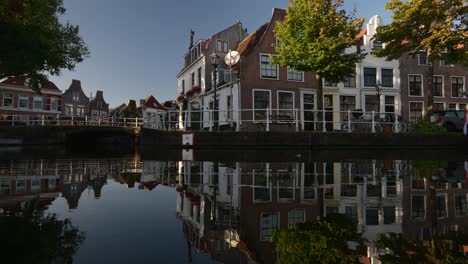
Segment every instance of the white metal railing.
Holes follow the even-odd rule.
[[[278,130],[301,131],[364,133],[378,133],[385,132],[402,133],[407,132],[407,125],[401,121],[401,117],[394,113],[369,111],[367,112],[349,110],[345,111],[319,110],[291,109],[267,109],[260,109],[222,110],[214,111],[213,109],[203,110],[192,110],[173,112],[166,112],[158,123],[159,125],[154,129],[167,130],[195,131],[232,130],[239,131],[244,130],[267,131]],[[145,127],[151,128],[151,122],[144,119]],[[169,116],[179,116],[175,119],[166,118]]]
[[[0,125],[17,126],[98,126],[121,127],[142,127],[159,130],[172,131],[212,131],[216,130],[255,131],[313,131],[320,132],[377,133],[387,132],[400,133],[407,132],[407,125],[400,120],[401,117],[394,113],[369,111],[365,112],[348,110],[344,111],[296,109],[267,109],[220,110],[216,111],[212,110],[167,111],[147,119],[139,118],[91,117],[87,116],[79,117],[75,116],[47,115],[0,115]]]
[[[126,118],[104,117],[78,116],[47,115],[0,115],[0,126],[95,126],[118,127],[141,127],[143,124],[143,118]]]

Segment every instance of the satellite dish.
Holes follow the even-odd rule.
[[[225,62],[228,66],[232,66],[238,63],[240,59],[240,56],[238,52],[236,51],[229,51],[226,55],[224,60]]]

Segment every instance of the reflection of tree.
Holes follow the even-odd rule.
[[[43,209],[38,207],[36,201],[27,202],[23,211],[20,215],[0,217],[0,247],[3,253],[0,257],[2,263],[72,263],[74,254],[85,239],[85,234],[72,224],[69,219],[59,220],[55,214],[44,214]]]
[[[355,225],[343,215],[333,214],[329,214],[325,219],[306,223],[297,223],[290,226],[289,229],[277,231],[273,236],[273,240],[276,244],[276,249],[279,253],[279,263],[325,263],[330,264],[337,263],[357,263],[359,253],[348,248],[349,242],[354,242],[362,245],[363,241],[360,234],[357,233]]]
[[[460,233],[448,240],[441,238],[433,241],[438,244],[434,247],[428,247],[424,245],[422,241],[411,241],[404,238],[402,234],[389,233],[380,235],[376,241],[376,246],[381,249],[384,249],[386,253],[379,257],[383,264],[390,263],[438,264],[447,263],[468,263],[468,256],[464,256],[460,249],[461,246],[466,243],[468,239],[467,236]],[[435,247],[436,251],[433,250]]]

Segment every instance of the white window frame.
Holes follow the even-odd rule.
[[[445,102],[441,102],[437,101],[437,103],[435,100],[433,104],[435,105],[436,104],[442,104],[443,106],[443,110],[447,109],[446,108],[446,103]]]
[[[303,71],[299,71],[291,69],[288,66],[287,71],[287,80],[293,82],[304,82],[304,73]],[[296,79],[294,79],[290,77],[293,74],[300,74],[301,78],[300,80]]]
[[[281,225],[280,224],[280,212],[278,211],[274,212],[261,212],[260,215],[260,241],[270,241],[265,239],[264,240],[262,232],[263,230],[263,223],[262,218],[263,220],[263,215],[267,214],[272,215],[276,215],[277,219],[276,228],[275,230],[277,230],[279,229]]]
[[[101,102],[99,99],[96,103],[97,108],[102,108],[103,106],[102,100]]]
[[[296,212],[298,211],[303,213],[303,218],[301,222],[292,222],[295,223],[304,223],[306,220],[306,210],[303,208],[295,208],[288,211],[288,224],[292,224],[293,223],[289,220],[291,220],[290,215],[292,212]]]
[[[56,97],[50,97],[50,111],[58,111],[59,106],[58,103],[58,98]],[[55,107],[56,106],[54,110],[53,108],[53,103],[54,101],[56,103]]]
[[[255,92],[258,91],[268,92],[269,94],[269,108],[271,112],[272,104],[272,91],[267,89],[252,89],[252,112],[253,114],[252,119],[254,123],[257,122],[266,122],[266,120],[256,120],[255,117],[255,111],[258,110],[263,110],[261,109],[255,109]],[[266,112],[266,109],[265,110]]]
[[[383,96],[384,98],[383,97],[384,108],[383,110],[387,113],[385,108],[388,106],[393,106],[394,110],[395,111],[391,113],[397,113],[397,97],[398,96],[394,95],[387,94]],[[394,101],[393,100],[393,104],[387,104],[386,99],[388,97],[393,97]]]
[[[368,88],[375,88],[375,86],[366,86],[365,81],[365,69],[368,68],[375,69],[375,81],[377,85],[379,81],[378,74],[379,76],[379,68],[374,66],[363,66],[362,69],[362,86]]]
[[[219,39],[218,39],[216,43],[216,51],[223,53],[227,53],[229,50],[229,43],[226,41]],[[221,50],[219,49],[219,45],[221,42]]]
[[[418,53],[418,65],[428,65],[428,62],[427,53],[423,51],[421,51],[419,52]],[[420,61],[420,57],[422,52],[423,53],[426,55],[426,62],[425,64],[421,64]]]
[[[385,89],[386,88],[388,89],[396,87],[395,86],[395,72],[394,68],[387,68],[384,67],[380,68],[380,79],[381,87]],[[391,70],[392,72],[392,86],[383,86],[383,71],[385,70]]]
[[[293,106],[291,110],[293,112],[293,116],[294,116],[295,110],[295,93],[292,91],[281,90],[277,90],[276,96],[277,114],[279,117],[280,113],[279,94],[282,93],[287,93],[292,94],[292,98]],[[283,111],[289,111],[284,109]],[[282,122],[286,122],[288,121],[284,121]]]
[[[424,109],[425,111],[425,106],[424,101],[408,101],[408,120],[410,120],[411,116],[411,106],[410,108],[411,103],[422,103],[422,118],[423,120],[425,116]],[[413,122],[415,121],[411,121],[409,122]]]
[[[2,107],[9,108],[14,108],[14,94],[10,93],[3,93],[2,103]],[[5,106],[5,98],[10,98],[11,100],[11,106]]]
[[[293,188],[292,196],[294,197],[290,198],[280,198],[280,190],[281,188],[285,188],[284,186],[280,186],[279,184],[279,180],[277,180],[277,188],[276,186],[277,194],[277,201],[280,202],[290,202],[295,200],[296,196],[295,197],[297,182],[296,182],[297,180],[296,175],[297,175],[295,171],[289,171],[286,169],[281,169],[283,170],[278,170],[276,171],[277,175],[281,172],[286,172],[286,173],[290,172],[291,175],[294,175],[292,190]],[[290,187],[292,186],[288,186],[286,187]]]
[[[450,88],[451,98],[464,98],[460,96],[454,97],[453,94],[453,89],[452,85],[453,85],[452,79],[455,78],[462,78],[463,82],[462,93],[465,91],[466,87],[466,81],[464,76],[450,76]]]
[[[33,99],[33,110],[40,110],[40,111],[44,110],[44,100],[42,96],[34,96]],[[40,102],[39,101],[41,102],[41,108],[37,108],[36,106],[36,102]]]
[[[253,187],[252,198],[253,203],[268,203],[272,202],[272,190],[270,182],[270,173],[269,162],[268,164],[267,162],[265,171],[266,183],[268,185],[264,186],[257,186],[255,182],[255,178],[258,174],[256,169],[252,170],[252,183]],[[255,197],[255,190],[257,187],[260,188],[267,188],[269,192],[269,200],[264,201],[262,200],[256,200]]]
[[[279,76],[280,74],[279,69],[279,65],[277,64],[271,64],[269,65],[276,66],[276,71],[277,75],[276,78],[270,77],[263,77],[262,74],[262,57],[264,56],[271,57],[269,56],[274,54],[260,53],[259,56],[259,75],[260,79],[269,80],[279,80]]]
[[[445,79],[443,75],[433,75],[433,77],[442,77],[442,96],[435,96],[434,94],[434,97],[439,98],[444,98],[445,96]],[[433,84],[434,86],[434,83]]]
[[[29,96],[23,95],[19,95],[18,98],[18,108],[21,109],[29,109]],[[21,107],[20,101],[22,100],[26,100],[27,104],[26,103],[26,107]]]
[[[408,96],[411,97],[424,97],[424,81],[423,74],[408,74],[407,76],[407,80]],[[420,76],[421,78],[421,95],[411,95],[410,82],[410,76]]]

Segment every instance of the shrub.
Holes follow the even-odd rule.
[[[425,134],[443,134],[447,133],[447,129],[434,123],[427,121],[420,121],[415,124],[415,129],[416,133]]]

